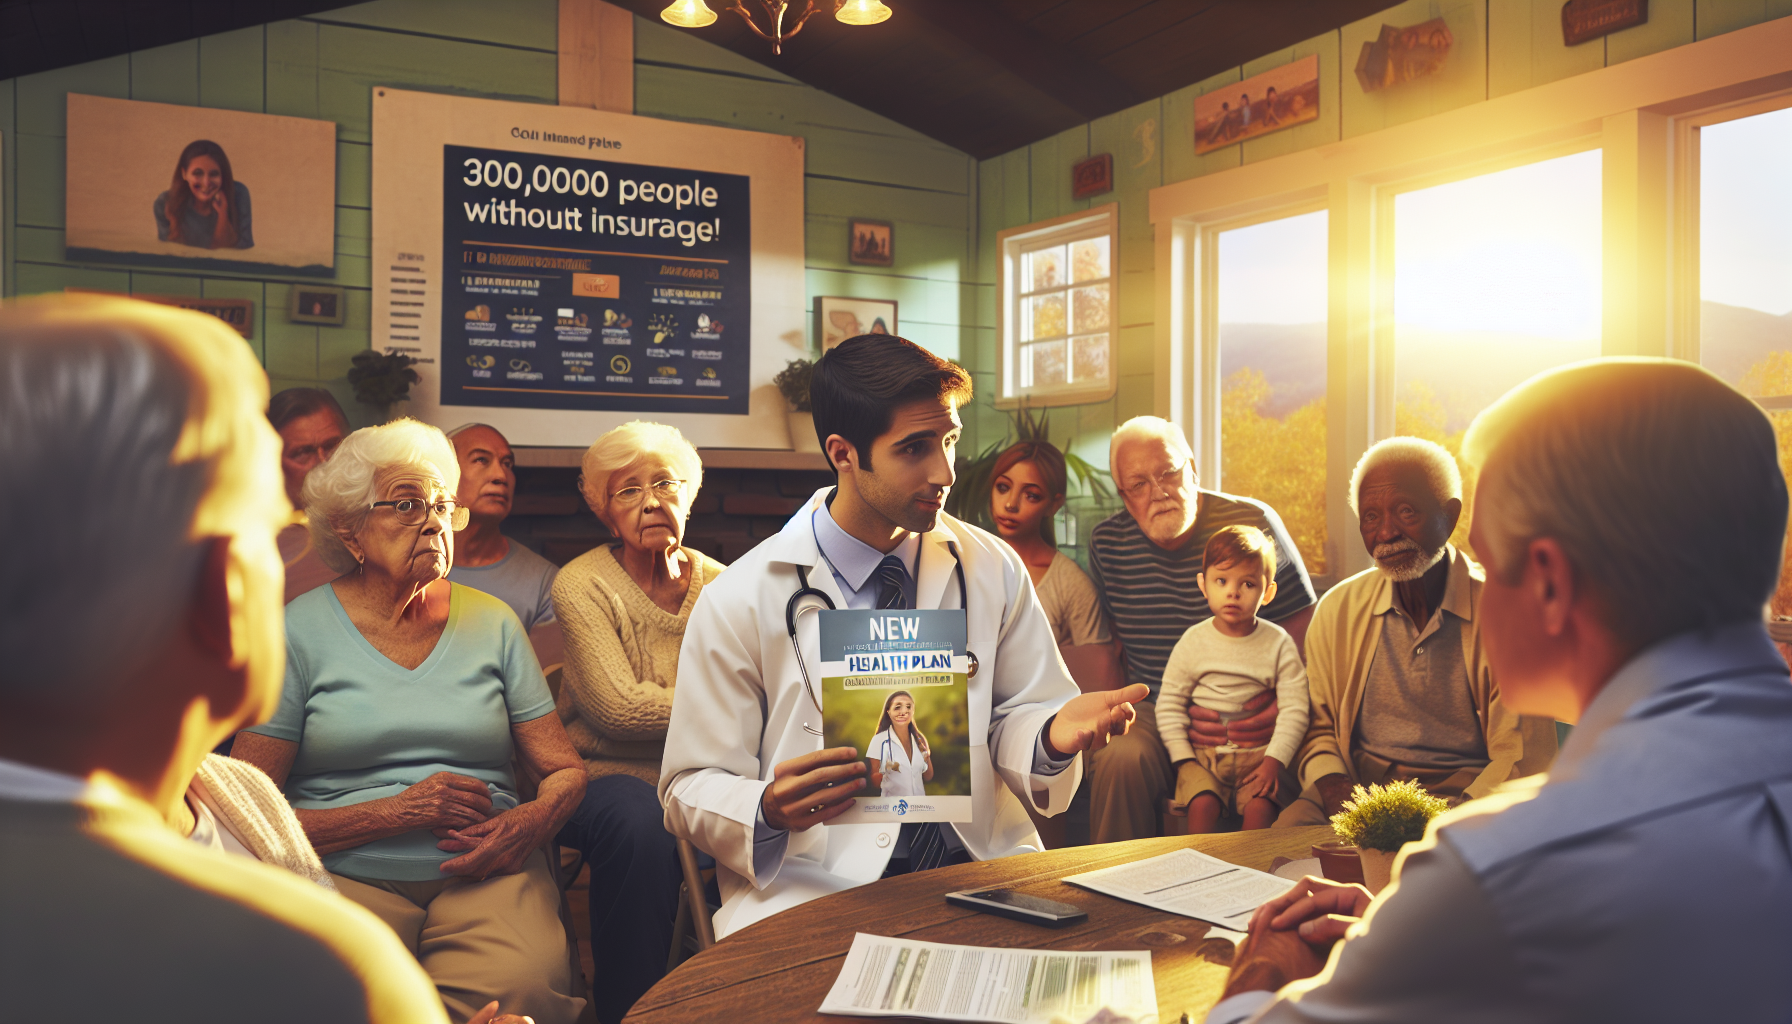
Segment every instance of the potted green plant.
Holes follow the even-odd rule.
[[[1449,808],[1448,802],[1428,793],[1415,781],[1397,781],[1386,785],[1356,786],[1341,813],[1330,818],[1334,831],[1339,837],[1359,848],[1365,885],[1373,893],[1379,893],[1390,881],[1394,858],[1404,844],[1423,838],[1430,820]]]
[[[815,363],[808,359],[789,360],[786,367],[773,376],[773,382],[789,405],[789,431],[792,448],[796,451],[820,453],[822,449],[815,431],[810,400],[810,388]]]
[[[381,410],[382,422],[390,420],[397,404],[408,399],[410,386],[421,382],[421,377],[412,367],[418,360],[401,353],[381,353],[370,349],[352,357],[352,367],[346,376],[359,402],[375,406]]]

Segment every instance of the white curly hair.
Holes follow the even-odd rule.
[[[372,503],[379,500],[376,484],[381,473],[395,469],[411,469],[440,478],[451,496],[457,489],[460,476],[459,459],[442,430],[409,417],[354,431],[343,440],[331,458],[308,473],[301,493],[315,550],[326,566],[337,572],[350,572],[358,565],[337,534],[339,527],[353,533],[361,529]]]
[[[1433,494],[1440,504],[1450,499],[1461,499],[1463,491],[1462,475],[1455,459],[1448,450],[1433,442],[1415,437],[1402,436],[1384,439],[1373,446],[1361,457],[1352,474],[1347,499],[1353,515],[1359,512],[1359,496],[1363,480],[1371,470],[1384,466],[1410,467],[1420,470],[1425,476]]]

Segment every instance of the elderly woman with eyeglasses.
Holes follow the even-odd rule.
[[[549,690],[517,615],[499,599],[448,581],[455,531],[467,525],[468,511],[453,500],[460,472],[456,453],[439,429],[408,419],[355,431],[306,479],[302,490],[316,551],[341,577],[293,600],[286,608],[287,669],[280,708],[269,722],[238,734],[233,756],[261,767],[283,790],[340,891],[387,922],[417,956],[454,1020],[463,1022],[491,1000],[542,1023],[574,1021],[584,1002],[574,998],[557,882],[542,848],[578,806],[586,787],[581,762],[554,710]],[[512,757],[540,781],[536,799],[520,803]]]
[[[616,1021],[664,973],[679,882],[673,838],[666,832],[655,790],[671,711],[680,648],[688,619],[706,585],[723,569],[718,562],[682,545],[687,515],[701,483],[702,466],[695,449],[675,428],[636,420],[605,433],[583,455],[580,489],[589,507],[616,539],[570,561],[557,575],[551,594],[565,640],[566,658],[558,701],[559,713],[591,779],[584,802],[559,837],[562,844],[583,849],[592,865],[590,907],[595,966],[594,1003],[600,1022]]]

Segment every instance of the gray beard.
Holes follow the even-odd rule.
[[[1377,549],[1374,556],[1378,569],[1392,581],[1397,583],[1416,581],[1422,577],[1442,560],[1446,550],[1446,546],[1440,546],[1437,550],[1400,567],[1390,567],[1384,559],[1404,554],[1418,549],[1408,541],[1407,546],[1391,550],[1395,545],[1387,545]]]

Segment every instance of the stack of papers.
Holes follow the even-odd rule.
[[[1105,1024],[1157,1024],[1156,994],[1149,951],[1056,951],[949,945],[857,933],[836,981],[818,1012],[858,1016],[907,1016],[949,1021],[990,1021],[1038,1024],[1101,1022]]]
[[[1290,889],[1290,880],[1270,874],[1234,865],[1187,848],[1154,858],[1066,877],[1064,881],[1098,892],[1171,913],[1206,921],[1230,930],[1245,931],[1255,908]]]

